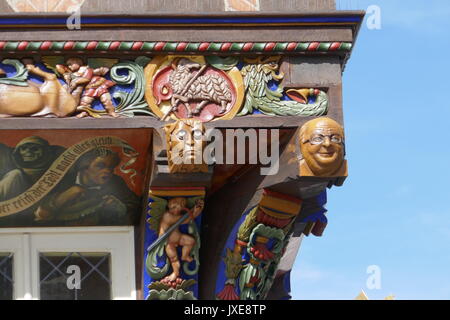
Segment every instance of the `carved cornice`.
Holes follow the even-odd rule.
[[[329,11],[331,12],[309,13],[252,12],[232,12],[185,14],[175,13],[141,14],[133,14],[129,13],[119,14],[82,13],[80,20],[82,28],[147,27],[226,27],[234,26],[253,27],[259,27],[264,28],[276,26],[350,26],[357,27],[362,21],[365,12],[359,11]],[[13,28],[66,28],[67,19],[69,14],[33,13],[18,13],[14,14],[0,14],[0,29]]]
[[[109,53],[118,52],[126,52],[130,51],[144,53],[252,53],[265,53],[269,54],[284,53],[309,53],[318,52],[331,53],[335,52],[346,53],[350,52],[353,44],[350,42],[165,42],[121,41],[0,41],[0,51],[7,52],[32,52],[63,51],[89,52],[105,52]]]

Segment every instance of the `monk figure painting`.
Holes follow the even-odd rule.
[[[141,197],[143,193],[146,150],[150,142],[150,136],[139,140],[131,139],[131,141],[139,141],[138,146],[133,146],[120,136],[89,136],[77,133],[78,141],[69,145],[60,138],[67,135],[67,130],[59,137],[60,144],[52,144],[43,134],[24,137],[14,145],[0,144],[0,227],[53,226],[88,226],[111,225],[132,225],[140,210]],[[46,136],[53,136],[47,132]]]

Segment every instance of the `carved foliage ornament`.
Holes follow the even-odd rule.
[[[141,114],[155,116],[164,121],[171,119],[195,119],[204,122],[216,120],[227,120],[235,117],[259,113],[272,116],[320,116],[326,114],[328,109],[328,98],[326,93],[317,89],[292,89],[286,90],[279,84],[284,75],[279,72],[280,56],[251,58],[207,56],[178,56],[167,55],[152,58],[139,57],[134,61],[100,58],[91,58],[84,60],[78,57],[44,56],[40,62],[29,59],[17,60],[5,59],[0,65],[0,91],[3,97],[0,103],[0,116],[65,117],[75,115],[82,117],[88,116],[97,117],[105,115],[114,117]]]
[[[285,92],[283,87],[277,84],[285,76],[279,72],[280,56],[266,58],[262,57],[252,59],[231,57],[223,58],[215,56],[161,56],[154,59],[146,68],[146,76],[148,85],[146,89],[146,98],[152,111],[164,121],[170,117],[174,119],[195,118],[203,122],[213,120],[226,119],[255,113],[262,113],[267,115],[290,116],[318,116],[326,114],[328,107],[328,98],[325,92],[315,89],[290,89]]]
[[[288,237],[296,217],[300,211],[301,205],[301,200],[281,194],[265,190],[260,203],[248,213],[238,229],[233,250],[227,247],[224,258],[226,282],[216,295],[219,300],[249,300],[264,299],[272,285],[276,270],[288,241]]]

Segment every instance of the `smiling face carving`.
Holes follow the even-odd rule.
[[[300,176],[309,176],[328,177],[347,176],[347,165],[344,159],[345,152],[344,139],[344,129],[335,121],[326,117],[320,117],[304,124],[301,129],[299,134],[300,142],[300,148],[303,158],[300,163]]]

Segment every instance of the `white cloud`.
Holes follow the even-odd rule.
[[[294,283],[306,281],[311,282],[316,282],[324,280],[328,275],[327,272],[325,272],[316,267],[303,263],[302,264],[300,260],[297,267],[295,264],[293,269],[291,272],[291,281]]]
[[[394,1],[388,0],[390,1],[378,1],[382,14],[382,23],[383,27],[395,26],[416,33],[431,33],[435,34],[438,32],[448,32],[448,17],[450,14],[450,2],[448,1]],[[374,1],[375,5],[377,1]]]

